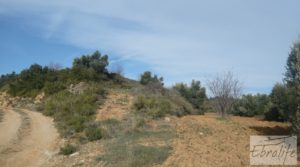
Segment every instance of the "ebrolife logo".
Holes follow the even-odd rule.
[[[295,136],[250,136],[250,165],[297,165],[297,137]]]

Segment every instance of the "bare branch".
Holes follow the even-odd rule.
[[[220,76],[221,75],[216,76],[213,80],[209,81],[208,86],[209,89],[213,95],[215,99],[219,109],[223,117],[224,117],[227,112],[231,109],[236,99],[240,97],[242,92],[242,88],[241,84],[238,79],[234,78],[232,72],[227,72],[225,73]]]

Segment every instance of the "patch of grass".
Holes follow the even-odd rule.
[[[171,147],[166,143],[177,135],[173,131],[170,126],[160,126],[160,123],[157,123],[158,127],[154,128],[147,124],[146,118],[142,119],[133,114],[128,117],[128,118],[121,122],[113,119],[109,120],[103,121],[99,123],[102,128],[109,129],[109,136],[113,139],[109,140],[106,140],[105,149],[105,154],[100,156],[97,161],[103,161],[110,166],[117,167],[134,166],[132,167],[147,166],[161,163],[170,155]],[[159,120],[155,122],[162,122]]]
[[[236,122],[229,117],[221,118],[223,117],[220,117],[216,118],[216,119],[226,124],[229,124],[237,128],[241,128],[242,126],[240,123]]]
[[[171,151],[171,147],[167,146],[149,146],[137,145],[132,148],[132,153],[134,157],[132,164],[132,166],[144,166],[154,164],[160,164],[166,160],[169,155]]]
[[[226,123],[230,123],[231,121],[232,120],[228,117],[217,117],[216,119],[219,121]]]
[[[109,147],[109,149],[108,153],[101,157],[101,160],[108,162],[111,166],[120,167],[126,167],[128,166],[133,167],[137,167],[148,166],[156,164],[160,164],[165,161],[171,152],[171,147],[167,146],[153,146],[135,145],[129,144],[119,143],[113,145]]]
[[[125,128],[124,123],[120,123],[122,122],[116,119],[108,119],[106,120],[105,120],[101,122],[100,123],[101,128],[106,131],[106,136],[107,138],[111,138],[116,137],[120,135],[124,129]]]
[[[77,151],[77,147],[76,146],[71,144],[69,144],[65,145],[65,146],[60,148],[60,154],[67,155],[69,155]]]

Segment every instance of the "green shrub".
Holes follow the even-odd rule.
[[[172,90],[167,90],[164,95],[170,102],[172,107],[172,112],[171,114],[179,116],[183,116],[189,114],[194,114],[198,115],[199,114],[203,114],[204,112],[204,110],[199,110],[194,108],[192,104],[190,103],[176,91]]]
[[[54,94],[66,88],[66,85],[65,87],[64,83],[56,81],[57,82],[46,82],[44,87],[43,89],[45,93],[45,94],[50,95]]]
[[[101,139],[105,136],[104,135],[103,129],[100,128],[95,126],[91,126],[87,128],[85,132],[86,136],[89,141],[93,141]]]
[[[67,155],[69,155],[75,152],[76,152],[77,148],[77,147],[71,144],[69,144],[65,145],[65,146],[60,148],[60,154]]]
[[[285,120],[282,113],[281,113],[277,107],[273,106],[274,107],[271,107],[269,111],[265,112],[264,117],[265,115],[265,120],[270,121],[277,121],[281,122]]]
[[[163,86],[163,79],[161,76],[159,79],[157,75],[152,76],[152,73],[149,71],[145,71],[140,77],[140,83],[143,85],[154,84],[158,84],[159,86]]]
[[[107,67],[109,63],[108,60],[108,56],[106,55],[101,55],[101,54],[98,50],[91,55],[84,55],[79,58],[75,58],[73,62],[73,65],[72,70],[74,78],[78,80],[79,81],[83,80],[90,81],[100,80],[107,77],[107,71],[106,67]]]
[[[200,81],[192,80],[190,86],[187,85],[183,83],[178,83],[172,88],[175,90],[179,92],[181,96],[185,98],[188,102],[192,104],[195,109],[197,109],[199,114],[203,114],[204,112],[204,103],[206,99],[206,92],[204,87],[202,87]]]
[[[54,67],[43,66],[36,64],[31,65],[28,69],[24,69],[18,74],[14,73],[1,76],[0,81],[0,89],[7,89],[7,91],[10,95],[15,96],[35,97],[37,95],[43,90],[47,95],[51,95],[65,89],[71,83],[82,81],[100,81],[108,78],[109,73],[106,68],[109,64],[107,55],[101,55],[99,51],[97,51],[90,55],[84,55],[79,58],[75,58],[71,69],[68,68],[62,69]]]
[[[157,118],[162,117],[169,113],[171,113],[171,105],[169,101],[162,97],[154,97],[138,96],[137,100],[134,103],[134,107],[138,112],[147,114],[153,118]]]
[[[231,112],[232,114],[240,116],[252,117],[256,115],[262,115],[266,112],[268,112],[272,104],[268,95],[263,94],[259,94],[253,95],[249,94],[247,95],[243,95],[241,99],[238,99],[236,103],[234,105]]]
[[[46,100],[41,109],[45,109],[42,112],[46,115],[54,117],[54,121],[57,123],[59,131],[64,136],[68,136],[78,132],[82,132],[86,127],[87,123],[93,120],[93,117],[99,104],[101,104],[105,95],[103,89],[95,84],[89,84],[89,89],[81,94],[73,94],[65,90],[52,95]]]

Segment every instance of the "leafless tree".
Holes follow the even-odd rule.
[[[218,109],[221,114],[222,117],[225,117],[227,115],[228,111],[230,111],[236,99],[240,97],[242,92],[242,86],[239,80],[234,77],[232,73],[233,72],[227,72],[222,75],[219,75],[215,77],[215,78],[208,82],[208,87],[214,97],[215,104],[216,104]]]

